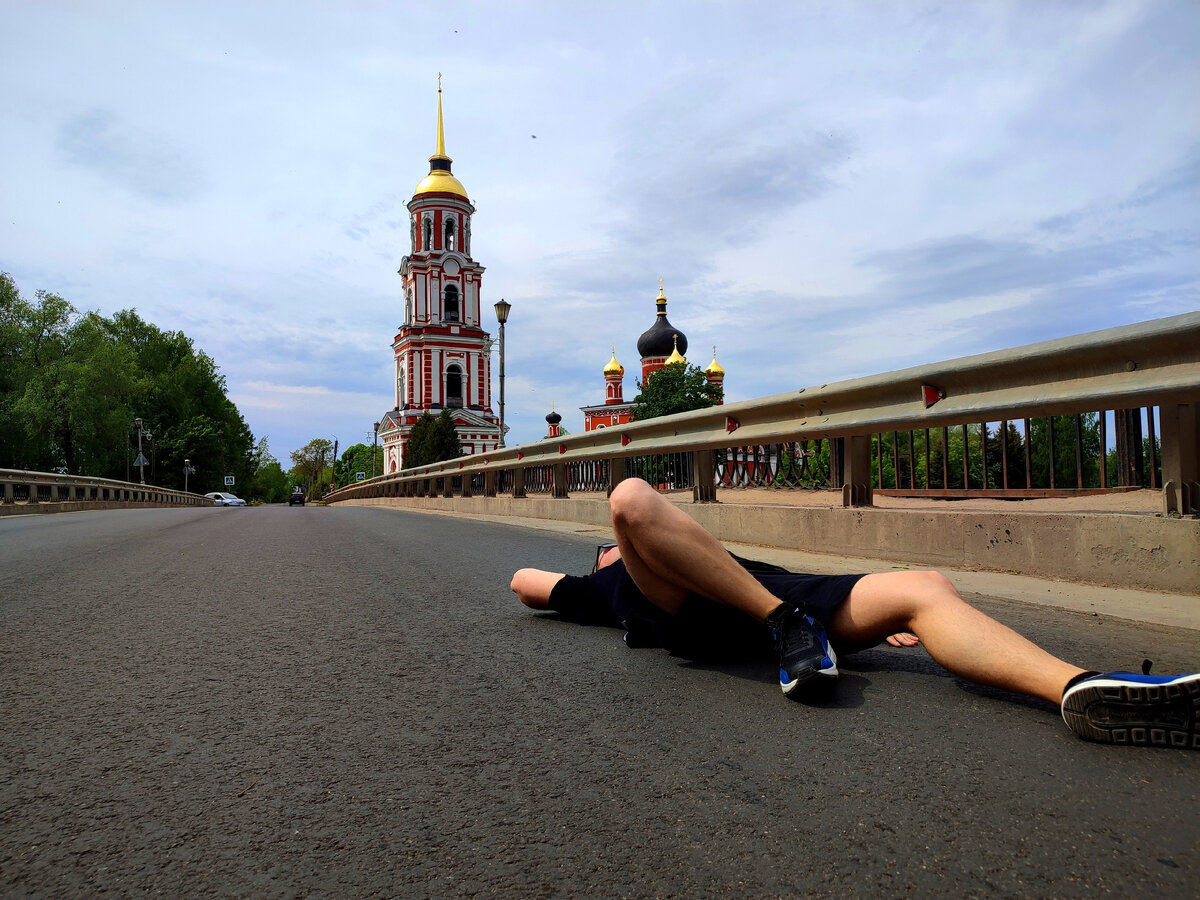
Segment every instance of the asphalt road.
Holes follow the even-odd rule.
[[[1194,897],[1200,889],[1200,752],[1095,746],[1074,738],[1051,706],[965,685],[943,673],[922,651],[882,649],[845,659],[838,690],[826,704],[804,705],[781,696],[770,664],[714,667],[691,664],[656,650],[628,650],[616,630],[575,626],[523,609],[507,590],[507,577],[519,563],[578,572],[592,561],[592,539],[383,508],[263,508],[92,512],[0,519],[0,893],[6,896],[174,895],[189,896],[611,897],[882,896]],[[982,599],[979,605],[1061,655],[1095,668],[1135,667],[1148,655],[1162,672],[1200,669],[1197,633]]]

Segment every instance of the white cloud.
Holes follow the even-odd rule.
[[[18,4],[6,9],[5,65],[0,71],[1,265],[25,291],[55,289],[83,309],[134,308],[161,327],[182,329],[217,360],[256,435],[267,434],[280,457],[317,435],[365,432],[391,402],[390,344],[401,315],[397,269],[407,241],[406,202],[433,149],[436,72],[444,72],[448,152],[476,205],[474,252],[486,269],[483,301],[511,300],[506,387],[511,440],[540,438],[552,400],[573,432],[583,429],[576,407],[598,401],[611,340],[627,370],[626,395],[633,396],[637,337],[651,322],[658,277],[665,277],[672,321],[688,335],[697,362],[717,343],[731,398],[750,397],[831,378],[862,374],[1200,308],[1196,218],[1200,7],[1188,2],[1117,0],[1093,4],[503,4],[333,4],[314,3]]]

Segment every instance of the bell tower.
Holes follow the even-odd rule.
[[[404,296],[404,319],[392,344],[395,366],[395,406],[381,424],[386,473],[395,472],[404,467],[404,453],[410,428],[425,411],[437,416],[445,408],[452,413],[464,454],[480,453],[496,448],[501,437],[491,401],[490,334],[484,329],[481,314],[481,281],[484,268],[471,257],[471,218],[475,210],[462,183],[452,173],[452,160],[445,151],[441,79],[439,74],[436,142],[428,174],[419,182],[407,207],[410,214],[409,253],[403,257],[399,271]]]

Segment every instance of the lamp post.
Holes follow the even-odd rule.
[[[143,434],[147,440],[153,439],[151,433],[147,430],[143,429],[143,419],[137,416],[134,421],[138,436],[138,455],[135,464],[139,469],[140,484],[145,484],[144,472],[144,468],[147,462],[142,452],[142,444]]]
[[[329,491],[331,492],[336,489],[336,470],[339,441],[335,436],[333,444],[333,456],[331,464],[331,481],[329,487]]]
[[[494,306],[499,326],[499,447],[505,447],[505,431],[504,418],[505,346],[504,340],[505,326],[512,306],[502,298]]]
[[[372,449],[372,478],[376,477],[376,461],[377,451],[378,431],[380,424],[379,422],[374,422],[373,427],[374,435]]]
[[[194,470],[190,463],[190,459],[185,459],[184,462],[183,473],[185,477],[185,493],[188,492],[188,476],[194,472]]]

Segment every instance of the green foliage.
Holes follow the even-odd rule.
[[[632,402],[632,418],[640,421],[713,406],[723,399],[723,389],[709,383],[703,371],[696,365],[677,363],[662,368],[652,373],[644,382],[637,382],[639,392]]]
[[[984,487],[980,424],[967,424],[965,428],[967,447],[966,486],[964,482],[964,426],[954,426],[944,430],[938,428],[911,432],[912,462],[909,461],[910,432],[886,432],[873,438],[873,483],[876,488],[917,488],[978,489]],[[1026,488],[1025,437],[1016,423],[1010,421],[1002,435],[999,427],[985,427],[987,458],[987,489],[1003,488],[1006,466],[1008,488],[1019,489]],[[1056,488],[1074,488],[1078,486],[1076,470],[1076,416],[1062,416],[1053,418],[1054,440],[1054,483]],[[1033,419],[1030,426],[1031,487],[1050,487],[1049,419]],[[1096,413],[1079,416],[1084,488],[1099,486],[1099,434]],[[925,451],[927,439],[929,447],[929,464],[926,472]]]
[[[417,421],[410,432],[403,461],[405,469],[417,467],[444,460],[457,458],[462,455],[461,447],[453,419],[448,410],[444,409],[436,418],[426,411]]]
[[[39,290],[32,302],[22,297],[8,274],[0,274],[0,467],[56,471],[123,479],[136,475],[131,465],[136,452],[135,417],[141,417],[151,437],[142,436],[148,482],[167,487],[183,488],[183,459],[190,458],[197,471],[188,481],[189,490],[200,492],[221,488],[224,475],[234,475],[238,485],[248,484],[252,472],[253,437],[235,405],[227,397],[225,383],[214,362],[180,332],[164,332],[127,309],[107,318],[93,312],[82,315],[60,296]]]
[[[293,479],[282,469],[281,463],[270,453],[267,437],[263,437],[256,446],[253,456],[254,471],[250,483],[246,498],[269,503],[282,502],[289,497]]]
[[[310,499],[315,499],[322,495],[330,482],[332,474],[328,469],[328,464],[331,460],[333,452],[333,442],[323,438],[316,438],[311,440],[302,448],[289,454],[294,465],[290,472],[295,484],[303,488]]]
[[[337,482],[338,488],[356,482],[358,472],[363,472],[368,479],[376,475],[383,474],[383,450],[382,446],[359,443],[347,448],[342,454],[341,459],[342,463],[339,469]],[[374,466],[372,466],[372,455],[374,455]]]

